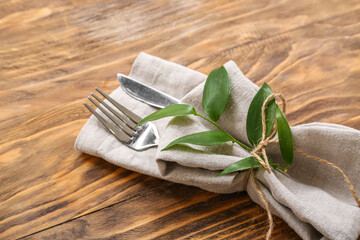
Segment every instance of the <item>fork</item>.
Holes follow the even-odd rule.
[[[148,149],[148,148],[157,146],[159,137],[158,131],[156,127],[153,123],[146,123],[139,125],[141,126],[136,127],[137,123],[141,121],[141,118],[131,111],[123,106],[98,88],[95,88],[97,92],[98,92],[114,106],[114,108],[99,98],[98,96],[93,93],[88,98],[99,110],[105,114],[110,121],[106,119],[102,116],[85,102],[83,103],[88,109],[110,132],[121,142],[125,145],[135,150],[140,151]],[[99,104],[93,99],[95,99],[101,104]],[[111,121],[114,123],[113,125]]]

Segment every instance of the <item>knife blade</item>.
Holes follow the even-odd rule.
[[[123,90],[129,95],[134,98],[156,107],[159,108],[163,108],[170,105],[180,103],[180,100],[173,97],[154,88],[140,82],[123,74],[117,73],[117,77]]]

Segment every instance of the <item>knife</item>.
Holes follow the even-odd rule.
[[[170,105],[179,103],[181,101],[169,95],[164,93],[138,81],[123,74],[117,73],[117,77],[123,90],[129,95],[134,98],[156,107],[159,108],[163,108]]]

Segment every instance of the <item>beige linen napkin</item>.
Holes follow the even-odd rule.
[[[195,186],[218,193],[229,193],[243,190],[246,172],[237,173],[216,177],[218,173],[232,163],[251,154],[235,144],[224,144],[220,146],[205,147],[199,146],[178,146],[162,152],[160,150],[173,140],[187,134],[214,129],[207,122],[195,117],[179,117],[172,119],[163,119],[155,122],[161,136],[159,148],[154,148],[141,152],[137,152],[123,145],[105,129],[92,115],[81,131],[75,143],[75,148],[86,153],[97,156],[124,168],[171,181]],[[255,171],[255,175],[273,213],[282,218],[304,239],[357,239],[360,233],[360,212],[342,176],[332,168],[295,153],[294,162],[287,174],[276,170],[269,174],[262,167]],[[360,153],[360,131],[340,125],[321,123],[312,123],[292,127],[295,146],[301,150],[328,160],[343,169],[356,189],[360,193],[360,162],[358,157]],[[146,54],[142,52],[135,61],[130,76],[194,106],[201,113],[201,100],[203,87],[206,76],[200,73]],[[228,108],[217,123],[239,140],[247,144],[245,125],[247,110],[258,87],[246,78],[234,62],[230,61],[225,65],[232,83],[232,89]],[[119,87],[110,95],[143,118],[157,109],[129,97]],[[254,201],[262,205],[253,182],[248,181],[247,192]],[[268,147],[269,156],[277,162],[281,159],[277,144]]]

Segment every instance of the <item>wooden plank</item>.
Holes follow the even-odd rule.
[[[254,239],[263,235],[267,227],[266,213],[249,199],[245,193],[226,195],[219,195],[183,185],[175,184],[167,189],[160,188],[129,200],[58,226],[31,236],[24,239],[54,239],[69,238],[73,239],[94,238],[121,239],[218,239],[223,238],[228,239]],[[298,239],[297,235],[289,229],[285,222],[276,220],[276,230],[274,234],[274,240],[285,233],[288,239]]]
[[[145,204],[141,198],[131,201],[133,197],[147,193],[149,198],[157,199],[156,191],[175,191],[178,186],[118,168],[100,159],[73,151],[73,144],[77,134],[89,115],[81,103],[96,85],[109,92],[118,86],[115,76],[117,72],[128,73],[135,57],[141,50],[206,73],[229,60],[234,60],[251,80],[257,83],[268,82],[276,92],[281,92],[288,101],[288,117],[292,125],[306,122],[319,121],[343,124],[360,129],[360,86],[359,81],[360,59],[359,33],[360,3],[353,1],[213,1],[109,1],[105,4],[101,1],[59,1],[55,2],[22,0],[15,4],[7,1],[0,3],[0,136],[0,183],[0,238],[7,239],[22,237],[47,229],[38,234],[42,236],[67,228],[72,229],[81,217],[88,222],[90,235],[96,227],[96,218],[90,217],[92,212],[100,217],[105,216],[101,210],[109,205],[114,212],[121,211],[122,203],[126,204],[129,213],[132,204]],[[232,220],[231,211],[224,218],[224,226],[217,222],[213,228],[211,224],[218,216],[205,216],[200,207],[194,213],[178,212],[183,220],[169,219],[169,232],[164,233],[148,230],[147,225],[159,229],[163,223],[150,219],[142,222],[143,236],[173,236],[216,237],[223,232],[231,237],[250,236],[246,229],[252,229],[252,238],[263,237],[266,231],[265,217],[256,205],[248,204],[249,213],[259,225],[246,227]],[[241,193],[239,203],[235,195],[207,195],[202,205],[213,204],[213,209],[230,206],[250,200]],[[280,219],[279,238],[290,238],[294,234]],[[191,224],[187,225],[187,216],[203,216],[200,222],[193,223],[201,230],[191,229]],[[99,225],[113,234],[128,228],[123,225],[113,230],[110,224]],[[205,191],[191,188],[195,195],[186,195],[190,203]],[[166,211],[174,211],[171,204],[177,199],[165,199]],[[224,198],[225,205],[214,199]]]

